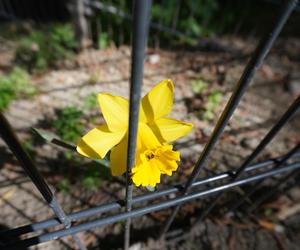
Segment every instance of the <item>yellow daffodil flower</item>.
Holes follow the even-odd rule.
[[[171,80],[163,80],[156,85],[151,91],[142,98],[139,113],[139,120],[137,144],[136,164],[133,170],[133,179],[136,184],[145,186],[147,181],[152,186],[159,182],[159,180],[156,169],[159,169],[161,173],[171,174],[171,172],[177,169],[177,162],[179,159],[179,153],[172,151],[172,146],[165,144],[179,138],[190,132],[193,126],[191,123],[184,122],[166,117],[172,111],[174,86]],[[129,108],[129,103],[127,99],[106,93],[100,93],[98,96],[98,101],[104,117],[106,124],[93,129],[81,138],[77,145],[77,149],[78,153],[84,156],[95,159],[103,159],[110,149],[110,162],[112,175],[117,176],[124,174],[126,170]],[[150,176],[148,181],[138,178],[142,173],[147,174],[153,174],[154,181]],[[160,163],[165,162],[170,164],[163,169]],[[153,159],[149,159],[150,151],[154,155]],[[145,166],[153,166],[157,166],[153,169]],[[148,169],[143,171],[140,169]]]
[[[180,159],[180,152],[172,150],[172,145],[166,144],[161,144],[154,134],[149,126],[145,124],[140,123],[138,128],[139,132],[137,143],[137,149],[135,165],[132,171],[132,179],[136,186],[148,186],[155,187],[157,183],[160,183],[160,178],[161,174],[166,174],[171,176],[173,171],[176,171],[178,167],[177,163]]]

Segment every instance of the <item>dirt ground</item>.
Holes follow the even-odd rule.
[[[240,77],[252,51],[257,43],[255,39],[243,39],[236,37],[224,37],[220,39],[208,41],[211,46],[200,46],[191,51],[181,50],[148,50],[145,65],[145,75],[143,83],[143,94],[150,90],[153,85],[163,79],[170,78],[175,82],[175,102],[172,117],[192,122],[195,127],[192,133],[177,142],[175,146],[181,151],[182,163],[178,172],[171,178],[164,178],[158,189],[165,184],[183,182],[191,171],[233,89]],[[236,199],[237,192],[233,191],[222,200],[219,205],[204,222],[196,226],[193,231],[184,236],[172,237],[166,241],[156,241],[155,236],[157,231],[170,213],[171,209],[152,214],[133,220],[132,250],[145,249],[245,249],[299,249],[300,241],[300,208],[283,220],[278,219],[278,214],[283,210],[299,207],[300,201],[299,187],[294,182],[290,189],[285,193],[281,192],[253,216],[234,219],[224,217],[223,213],[228,197]],[[14,100],[5,114],[24,143],[29,140],[34,141],[30,127],[39,128],[51,118],[55,116],[55,110],[70,105],[82,108],[87,116],[100,114],[94,123],[99,124],[103,121],[99,110],[87,110],[84,106],[84,98],[92,93],[106,92],[127,97],[130,67],[130,47],[123,46],[117,49],[113,47],[99,51],[90,49],[77,56],[75,61],[59,69],[50,70],[41,75],[32,75],[32,82],[39,87],[39,94],[29,99]],[[257,145],[261,139],[290,104],[300,93],[300,40],[288,38],[278,41],[263,65],[259,70],[212,154],[202,176],[206,176],[210,172],[217,173],[237,168],[243,160]],[[100,188],[94,190],[83,188],[79,180],[86,170],[88,162],[75,155],[68,159],[61,148],[50,144],[38,143],[31,154],[38,168],[56,191],[59,200],[67,212],[76,211],[117,199],[122,199],[125,194],[123,180],[102,180]],[[0,141],[0,223],[8,229],[52,217],[52,213],[2,141]],[[121,249],[123,242],[123,222],[78,234],[90,249]],[[299,141],[300,121],[298,113],[282,130],[257,159],[261,160],[279,156],[285,153]],[[201,79],[209,84],[209,91],[216,90],[222,93],[222,100],[214,115],[214,119],[210,121],[199,118],[199,111],[205,104],[202,97],[195,95],[191,87],[191,81]],[[201,200],[185,205],[174,223],[173,231],[186,227],[194,220],[201,209],[208,201]],[[0,68],[3,73],[13,65],[14,45],[4,41],[0,57]],[[55,241],[46,243],[29,249],[75,249],[69,237]],[[70,179],[71,187],[69,192],[59,191],[58,184],[64,177]],[[95,125],[86,124],[84,133]],[[269,208],[273,211],[271,216],[264,212]],[[265,188],[273,183],[267,182],[261,186]],[[92,83],[91,78],[98,79]],[[144,189],[136,192],[146,192]]]

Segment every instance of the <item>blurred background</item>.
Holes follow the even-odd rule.
[[[110,174],[109,163],[106,159],[100,164],[83,158],[66,148],[48,143],[54,138],[73,144],[90,129],[104,123],[97,101],[97,93],[105,92],[128,97],[129,89],[133,1],[93,0],[0,0],[0,107],[20,137],[24,146],[43,175],[56,191],[60,201],[68,213],[125,197],[124,178],[113,178]],[[181,153],[181,163],[178,172],[171,177],[163,178],[159,188],[164,185],[184,182],[189,175],[231,93],[259,40],[273,21],[280,8],[281,1],[271,0],[153,0],[143,85],[143,94],[147,92],[160,80],[170,78],[175,82],[175,102],[172,117],[191,122],[195,127],[192,133],[176,142],[175,146]],[[297,7],[263,65],[259,70],[213,153],[201,176],[207,176],[237,168],[246,156],[250,154],[273,124],[300,93],[300,45],[299,34],[300,8]],[[287,192],[280,192],[257,210],[255,222],[242,214],[239,222],[223,216],[227,210],[226,203],[238,197],[239,191],[233,190],[226,195],[210,216],[186,238],[171,240],[163,244],[166,249],[299,249],[300,241],[300,204],[299,177],[295,176],[282,189]],[[0,139],[0,223],[2,228],[10,228],[52,217],[52,213],[45,204],[4,143]],[[154,234],[172,211],[168,209],[148,215],[133,221],[133,249],[161,249],[162,245],[154,240]],[[91,249],[120,249],[123,244],[123,222],[80,234],[80,238]],[[299,141],[300,121],[298,113],[278,135],[257,160],[269,159],[283,154]],[[174,225],[174,229],[189,225],[196,217],[206,200],[185,204]],[[29,249],[75,249],[69,241],[62,239],[47,243]],[[261,183],[260,193],[268,189],[275,183],[273,179]],[[149,192],[140,188],[135,190],[135,194]]]

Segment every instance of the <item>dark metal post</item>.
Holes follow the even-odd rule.
[[[130,93],[130,103],[129,126],[128,142],[127,163],[126,180],[127,178],[126,187],[126,212],[130,212],[132,208],[132,201],[133,185],[131,179],[131,170],[134,165],[135,160],[136,144],[138,126],[139,106],[140,104],[141,88],[143,77],[144,60],[145,48],[147,40],[149,23],[149,19],[151,4],[152,2],[149,0],[138,0],[134,2],[133,19],[133,27],[132,50],[132,65],[131,70]],[[129,249],[130,241],[130,229],[131,219],[129,218],[126,222],[125,226],[124,245],[124,249],[127,250]]]
[[[36,168],[34,164],[28,154],[26,153],[9,123],[2,113],[0,113],[0,134],[3,139],[9,147],[10,149],[21,164],[22,167],[26,173],[30,178],[36,187],[42,195],[55,214],[63,225],[67,228],[71,228],[71,221],[66,215],[56,199],[54,193],[52,192],[47,184]],[[86,249],[82,244],[77,236],[73,234],[73,238],[76,242],[78,246],[81,250]]]
[[[241,77],[234,90],[232,95],[220,117],[212,133],[194,168],[194,169],[185,186],[182,193],[183,195],[187,194],[191,186],[205,165],[208,157],[224,129],[237,106],[240,101],[256,71],[261,65],[265,57],[271,48],[275,40],[279,34],[291,13],[295,7],[298,1],[296,0],[290,0],[284,4],[279,15],[271,29],[266,35],[260,42],[253,55],[247,65]],[[180,208],[178,205],[173,211],[171,215],[165,224],[161,231],[161,238],[166,233],[174,219]]]

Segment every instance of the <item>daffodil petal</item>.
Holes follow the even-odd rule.
[[[123,130],[127,128],[128,127],[129,109],[129,104],[128,100],[122,97],[118,96],[114,96],[110,94],[106,93],[100,93],[98,96],[98,101],[105,120],[107,123],[109,129],[113,132]]]
[[[127,136],[125,136],[118,145],[115,146],[111,151],[110,158],[110,162],[111,172],[113,176],[120,176],[124,174],[126,172],[127,160]]]
[[[164,157],[169,160],[180,161],[180,152],[178,151],[167,151],[164,153]]]
[[[138,129],[137,148],[138,151],[148,149],[152,149],[156,148],[161,145],[159,141],[151,129],[147,124],[143,123],[139,123]]]
[[[124,136],[126,131],[112,132],[109,131],[107,125],[102,125],[98,127],[93,129],[86,134],[86,135],[82,137],[78,143],[76,148],[78,153],[84,156],[95,159],[99,159],[104,158],[107,152],[113,147],[121,141],[121,140]]]
[[[159,165],[158,163],[159,170],[160,168],[161,173],[166,174],[170,176],[172,175],[172,172],[177,170],[178,166],[177,162],[175,160],[171,160],[164,157],[162,157],[159,162],[161,163]]]
[[[170,142],[175,140],[185,135],[191,131],[193,127],[193,124],[169,118],[160,118],[150,124],[151,129],[153,130],[155,134],[159,139],[161,141],[166,142]]]
[[[152,90],[142,98],[141,105],[140,116],[140,120],[142,121],[146,120],[148,122],[154,121],[154,120],[167,115],[171,112],[173,104],[173,96],[174,86],[172,81],[170,80],[164,80],[160,82],[155,86],[154,86]]]
[[[160,148],[161,149],[156,150],[156,153],[157,157],[155,157],[150,161],[155,161],[155,163],[158,167],[160,170],[162,174],[166,174],[170,176],[172,175],[172,172],[177,170],[178,166],[177,161],[181,160],[180,159],[180,153],[179,151],[175,151],[171,150],[173,149],[172,145],[165,145]]]
[[[136,186],[140,186],[141,185],[145,187],[148,186],[155,187],[157,183],[160,183],[160,176],[161,174],[159,169],[158,166],[153,163],[154,162],[149,161],[149,162],[135,166],[132,171],[133,174],[132,179],[134,183]]]

